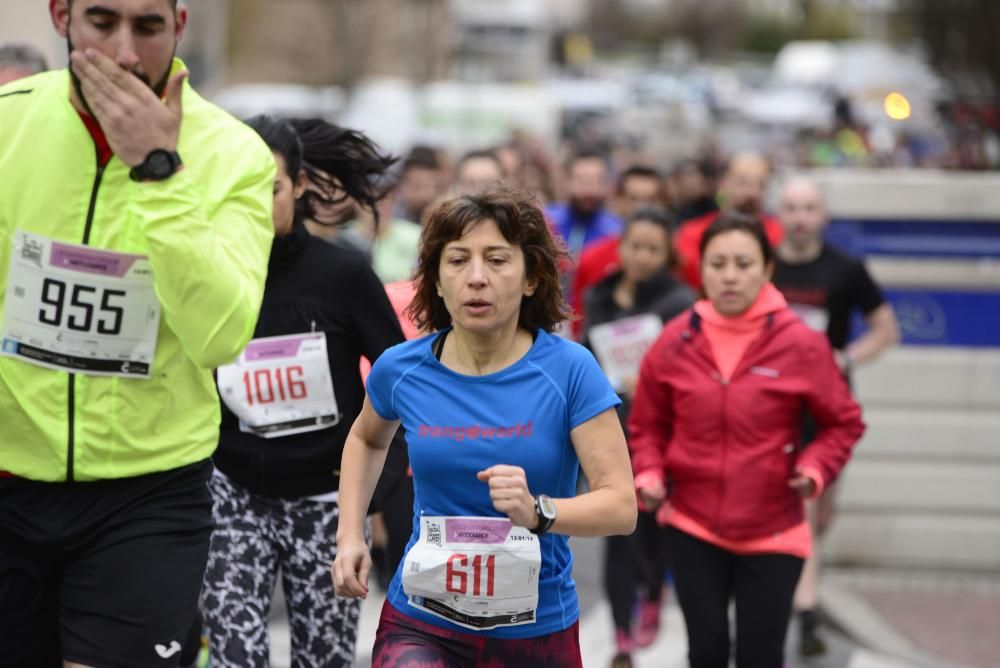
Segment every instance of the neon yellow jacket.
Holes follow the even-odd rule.
[[[251,338],[261,302],[273,230],[271,215],[275,164],[271,153],[255,132],[199,96],[186,82],[183,94],[183,115],[178,148],[185,167],[164,182],[131,182],[127,166],[114,156],[102,171],[97,166],[95,144],[69,99],[70,79],[66,69],[34,76],[0,87],[0,317],[2,321],[15,228],[65,242],[149,256],[162,313],[151,379],[88,376],[51,370],[8,357],[0,357],[0,470],[37,481],[92,480],[128,477],[180,467],[210,457],[217,443],[220,414],[211,369],[234,359]]]

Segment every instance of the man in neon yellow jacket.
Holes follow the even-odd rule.
[[[205,486],[218,436],[219,411],[211,369],[234,359],[251,338],[262,296],[272,235],[271,214],[274,160],[253,131],[196,95],[174,53],[188,16],[173,0],[49,0],[53,23],[71,50],[70,68],[20,80],[0,88],[0,648],[0,665],[178,666],[183,631],[194,616],[210,533],[210,499]]]

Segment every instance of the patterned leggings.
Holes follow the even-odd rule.
[[[336,555],[335,537],[339,514],[338,503],[330,501],[272,499],[253,494],[223,477],[214,475],[209,484],[213,497],[213,516],[215,524],[202,593],[202,610],[209,639],[212,666],[219,668],[268,668],[269,662],[268,616],[279,567],[290,621],[293,668],[323,668],[353,665],[361,599],[346,599],[335,597],[329,568]]]

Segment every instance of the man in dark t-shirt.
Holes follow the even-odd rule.
[[[816,184],[803,178],[795,178],[786,183],[780,195],[779,216],[786,235],[777,249],[777,259],[773,282],[785,296],[790,306],[809,327],[827,334],[842,369],[849,378],[852,367],[872,360],[899,340],[899,330],[892,307],[885,299],[863,263],[824,243],[823,233],[829,222],[822,194]],[[817,544],[802,573],[794,601],[800,624],[800,654],[816,655],[826,653],[825,645],[816,632],[817,624],[815,609],[818,597],[819,549]],[[814,535],[821,537],[832,519],[834,507],[834,485],[829,485],[818,500],[807,505]],[[849,343],[850,319],[855,309],[863,315],[866,327],[863,334]],[[815,425],[808,419],[803,441],[807,445],[815,431]]]

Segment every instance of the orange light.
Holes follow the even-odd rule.
[[[887,95],[884,101],[884,109],[887,116],[894,120],[904,120],[910,117],[911,113],[911,106],[909,101],[903,94],[896,92],[892,92]]]

